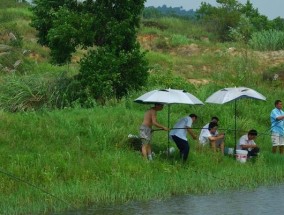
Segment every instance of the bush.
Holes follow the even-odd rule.
[[[136,48],[129,52],[121,51],[117,53],[109,48],[106,47],[100,48],[94,51],[90,51],[88,55],[80,63],[81,66],[79,75],[75,79],[81,83],[80,92],[81,100],[82,104],[90,98],[92,98],[103,103],[108,99],[112,97],[119,99],[126,95],[129,91],[140,89],[146,82],[148,74],[147,72],[148,68],[148,64],[144,58],[144,53],[140,53],[140,49]]]
[[[149,86],[152,88],[154,87],[164,89],[168,88],[177,89],[182,89],[188,91],[193,88],[195,87],[192,85],[183,78],[175,75],[170,71],[163,72],[159,71],[156,72],[151,74],[149,78],[148,85]]]
[[[172,46],[176,46],[187,45],[189,43],[189,39],[185,36],[184,35],[174,34],[171,38],[171,44]]]
[[[252,34],[252,38],[250,39],[249,44],[253,49],[263,51],[272,51],[284,49],[284,33],[283,31],[273,30],[266,30],[268,31],[263,31],[254,33]]]

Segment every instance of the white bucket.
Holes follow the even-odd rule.
[[[234,148],[228,148],[228,155],[233,155],[234,153]]]
[[[248,151],[244,150],[236,150],[236,160],[242,163],[245,163],[247,159],[247,157]]]

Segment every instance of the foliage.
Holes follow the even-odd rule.
[[[236,31],[240,31],[243,27],[243,23],[244,19],[240,17],[246,17],[251,26],[250,25],[250,30],[246,32],[246,40],[252,36],[250,35],[254,32],[272,29],[276,29],[283,30],[283,19],[277,18],[271,21],[265,16],[260,14],[257,9],[255,9],[250,1],[247,1],[244,5],[240,3],[236,0],[217,0],[215,1],[221,5],[216,7],[210,5],[206,3],[202,3],[200,7],[197,11],[197,17],[207,26],[208,30],[213,32],[217,34],[222,41],[227,41],[231,39],[230,33],[231,29],[240,29]]]
[[[80,73],[76,78],[81,84],[79,92],[80,96],[78,96],[80,101],[88,100],[89,97],[93,97],[97,100],[103,103],[115,95],[116,98],[121,98],[127,94],[128,94],[129,89],[138,90],[146,82],[148,66],[146,61],[143,61],[144,54],[141,54],[138,47],[130,51],[122,51],[118,53],[107,47],[105,48],[99,48],[94,51],[90,51],[88,55],[82,60],[81,64]]]
[[[163,16],[162,15],[161,13],[157,8],[153,7],[145,7],[142,14],[144,19],[155,19]]]
[[[188,83],[184,78],[175,76],[170,70],[166,71],[162,71],[156,70],[156,72],[152,72],[150,77],[149,78],[148,86],[150,87],[154,87],[162,89],[172,88],[173,89],[180,89],[187,90],[191,89],[192,91],[193,86]]]
[[[186,45],[189,43],[189,39],[183,35],[175,34],[173,36],[172,34],[171,41],[171,45],[175,47],[175,46]]]
[[[284,31],[284,19],[279,17],[278,17],[274,19],[273,19],[270,24],[271,25],[271,29],[279,30],[280,31]]]
[[[61,64],[66,62],[70,62],[72,54],[79,45],[85,48],[96,45],[98,47],[97,51],[92,51],[81,62],[81,68],[76,80],[80,82],[80,88],[77,95],[82,97],[77,99],[88,101],[93,98],[105,100],[113,94],[118,99],[127,94],[129,90],[138,89],[145,84],[147,77],[147,64],[144,59],[144,54],[140,52],[138,43],[136,41],[137,28],[139,27],[140,15],[145,0],[121,2],[120,0],[104,1],[103,0],[78,2],[74,0],[70,1],[40,1],[36,0],[33,9],[35,16],[32,21],[32,25],[39,31],[39,42],[43,45],[47,45],[51,50],[51,55],[54,62]],[[105,57],[100,55],[105,53]]]
[[[255,32],[252,36],[251,40],[249,41],[249,45],[254,49],[262,51],[266,51],[271,50],[275,51],[276,50],[280,50],[284,48],[284,31],[272,30],[266,30],[268,31]]]
[[[243,15],[241,15],[240,20],[236,28],[232,28],[229,30],[229,34],[230,38],[232,38],[233,41],[236,41],[247,44],[251,36],[253,30],[253,26],[249,18]]]
[[[270,28],[270,23],[267,17],[263,15],[260,14],[257,9],[254,8],[252,3],[249,1],[247,1],[246,4],[241,6],[240,10],[241,14],[247,17],[252,25],[253,28],[251,33],[254,32],[259,31],[266,30]]]
[[[159,18],[163,16],[176,17],[194,19],[195,17],[195,11],[191,9],[190,10],[186,10],[181,7],[168,7],[165,5],[164,4],[161,8],[160,6],[156,7],[151,6],[149,7],[145,7],[143,11],[143,18],[148,19],[155,18]]]
[[[68,87],[71,81],[63,74],[55,76],[51,76],[51,74],[46,74],[23,76],[8,76],[3,78],[3,82],[0,86],[0,107],[2,110],[14,112],[19,111],[25,111],[38,110],[46,108],[52,109],[53,108],[59,108],[66,107],[66,95],[68,92]]]
[[[229,38],[228,33],[230,28],[235,28],[239,20],[240,14],[239,9],[241,5],[237,0],[216,0],[216,2],[220,4],[220,7],[215,7],[210,5],[210,4],[202,2],[200,7],[197,11],[197,17],[207,26],[208,30],[213,32],[217,34],[222,41],[226,41],[230,39]]]
[[[65,7],[61,7],[55,14],[55,19],[53,23],[54,27],[50,29],[47,36],[48,44],[49,48],[51,49],[51,53],[50,53],[54,63],[63,64],[71,61],[71,54],[76,51],[76,47],[80,44],[85,46],[92,45],[92,41],[85,41],[85,38],[89,39],[94,36],[92,31],[86,30],[87,26],[91,28],[92,23],[92,19],[89,15],[77,13],[76,11],[70,11]]]

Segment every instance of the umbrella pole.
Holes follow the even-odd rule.
[[[168,106],[168,129],[170,127],[170,103]],[[167,150],[167,155],[169,158],[169,141],[170,143],[169,136],[169,132],[171,131],[168,130],[168,137]]]
[[[236,131],[237,125],[236,121],[237,115],[236,117],[237,111],[236,113],[237,106],[236,108],[237,104],[236,99],[235,101],[235,151],[236,149],[236,144],[237,146],[236,137]]]

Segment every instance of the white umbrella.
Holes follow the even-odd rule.
[[[142,95],[136,99],[134,101],[138,103],[149,104],[157,103],[166,104],[168,105],[168,126],[169,128],[170,120],[170,105],[173,104],[180,104],[199,105],[203,105],[203,102],[193,95],[183,90],[171,89],[163,89],[161,90],[154,90],[146,93]],[[169,144],[169,138],[168,140],[168,146]]]
[[[154,90],[146,93],[134,100],[135,102],[142,103],[153,103],[172,104],[187,104],[194,105],[198,104],[201,105],[204,103],[191,94],[183,90],[171,89],[163,89],[161,90]]]
[[[232,101],[235,101],[235,146],[236,144],[236,105],[237,107],[236,101],[239,99],[246,98],[250,98],[260,100],[266,100],[266,97],[254,90],[246,87],[235,87],[233,88],[224,88],[220,90],[217,91],[207,98],[205,102],[209,103],[222,104]]]

